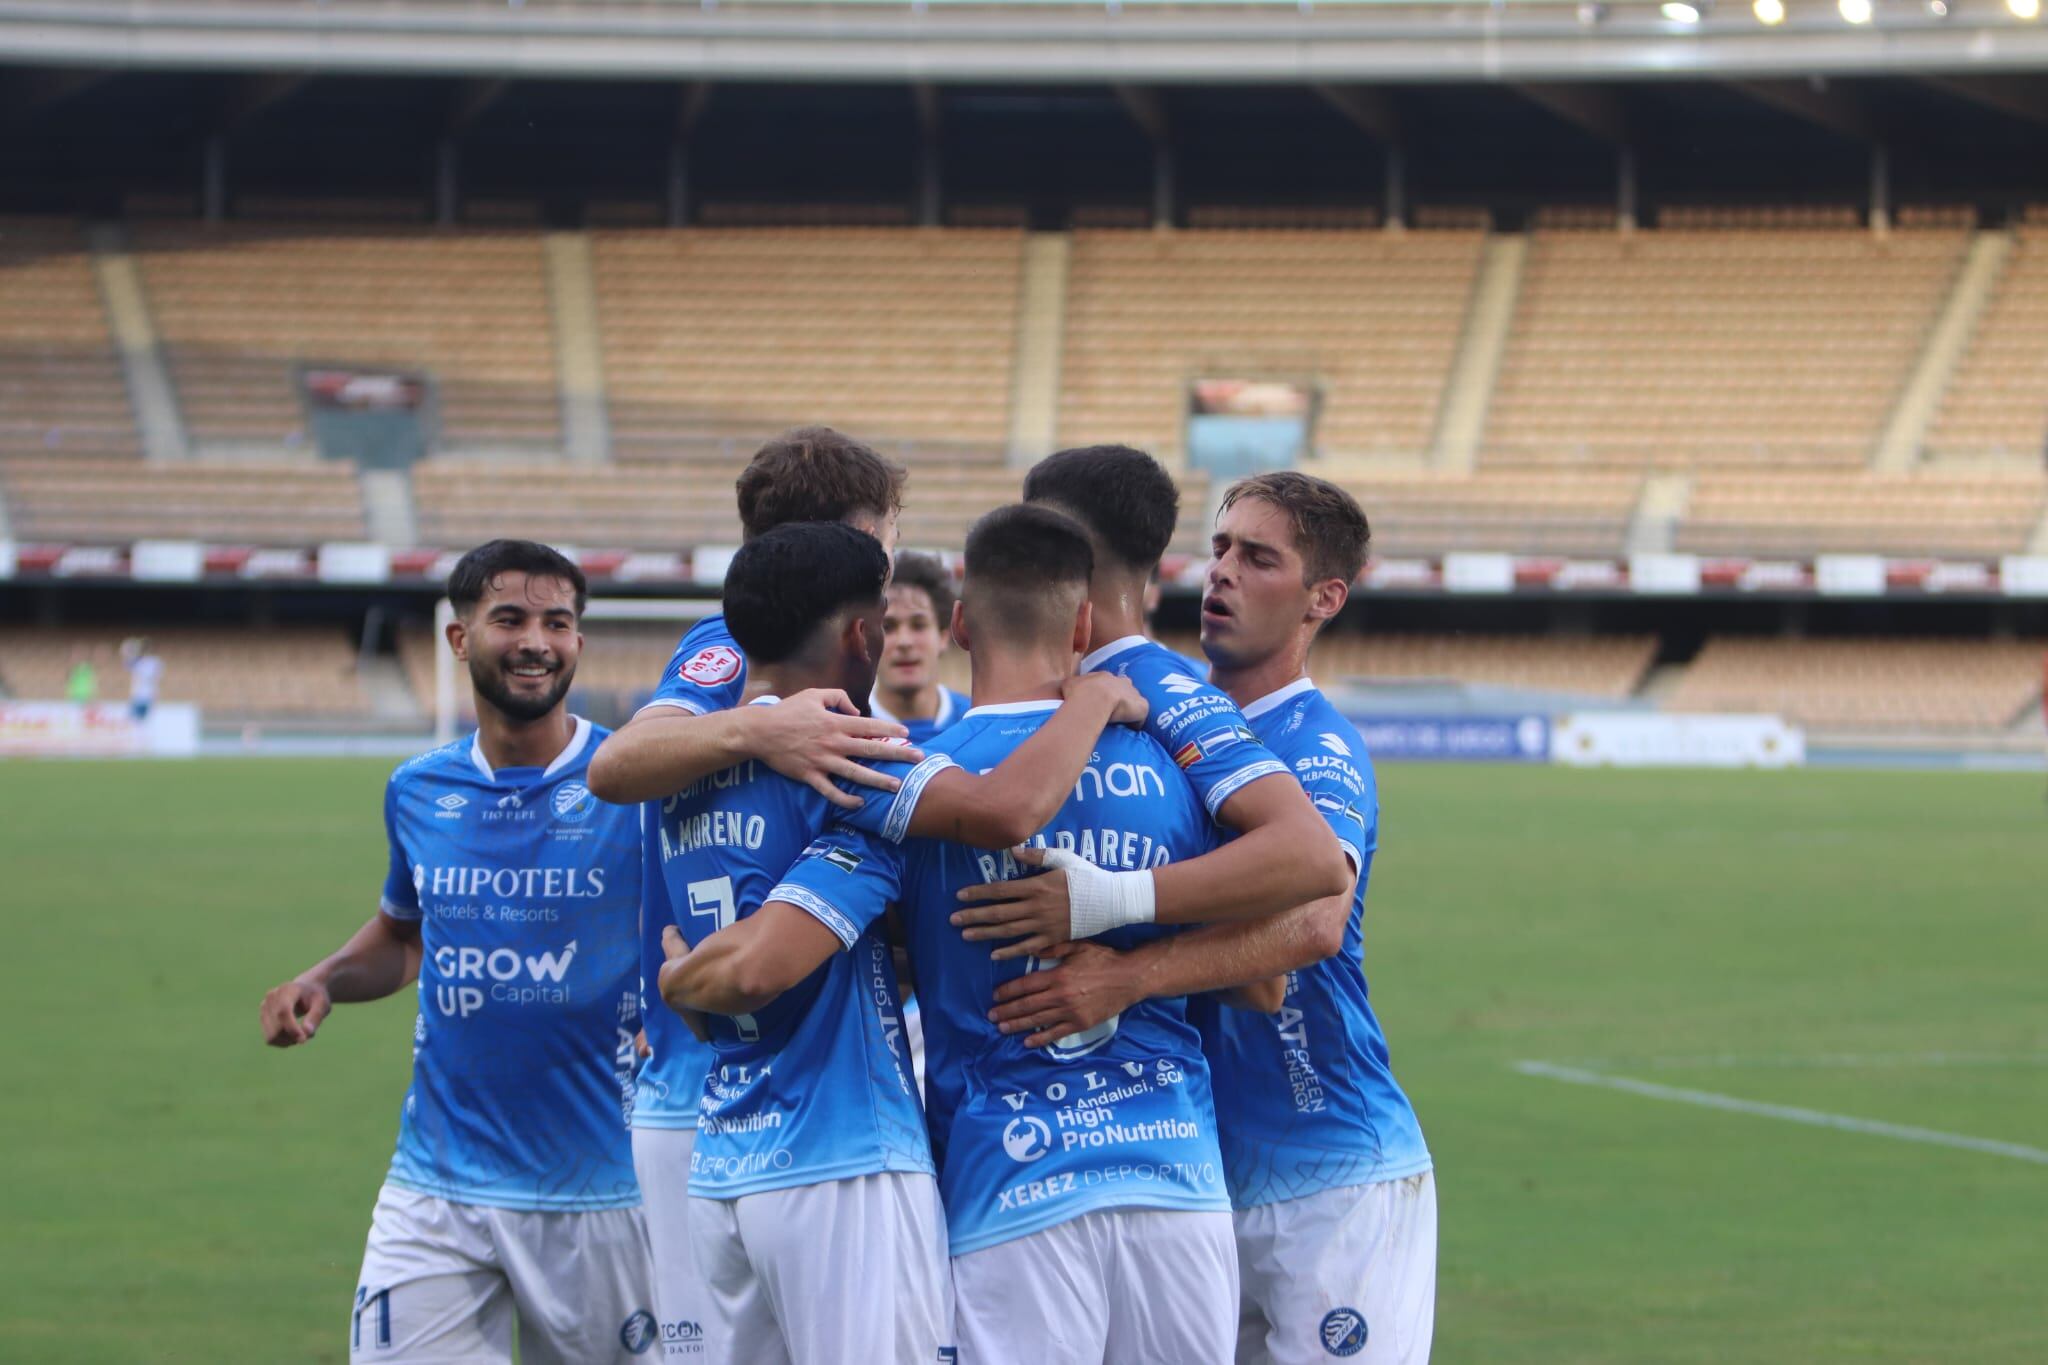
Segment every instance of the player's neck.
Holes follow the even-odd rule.
[[[1245,707],[1307,675],[1307,659],[1312,636],[1302,634],[1280,649],[1262,659],[1234,668],[1212,658],[1210,681],[1240,707]]]
[[[908,689],[894,688],[877,685],[876,696],[882,707],[898,720],[935,720],[939,714],[941,694],[939,684],[935,681],[921,687]]]
[[[1015,648],[983,643],[972,654],[971,700],[974,707],[1060,699],[1062,684],[1073,672],[1074,656],[1064,643],[1059,648]]]
[[[759,696],[789,697],[799,692],[812,689],[840,689],[844,685],[837,673],[829,667],[808,667],[792,659],[779,664],[750,667],[744,702],[750,703]],[[866,700],[861,697],[852,697],[857,706]]]
[[[1089,647],[1091,652],[1120,639],[1146,633],[1143,607],[1148,577],[1142,574],[1135,576],[1104,574],[1099,570],[1090,588],[1092,615]]]
[[[494,771],[504,768],[545,767],[565,750],[575,734],[575,722],[565,705],[559,705],[541,717],[530,721],[512,718],[479,696],[478,701],[478,742],[485,760]]]

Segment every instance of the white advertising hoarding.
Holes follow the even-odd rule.
[[[79,703],[52,701],[0,701],[0,756],[189,756],[197,753],[200,727],[198,707],[185,703],[157,703],[145,720],[136,721],[126,703]]]
[[[1552,730],[1552,761],[1573,766],[1655,766],[1779,768],[1803,765],[1805,758],[1804,732],[1775,715],[1671,715],[1616,712],[1566,715]]]

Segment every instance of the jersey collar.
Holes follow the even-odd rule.
[[[1253,701],[1241,708],[1243,716],[1249,720],[1271,711],[1295,697],[1316,688],[1311,677],[1304,676],[1284,686]]]
[[[932,724],[938,729],[948,728],[955,718],[955,705],[952,692],[941,683],[939,687],[939,704]],[[873,718],[899,724],[905,723],[888,710],[879,700],[879,689],[875,689],[870,695],[870,713]]]
[[[591,722],[585,717],[575,716],[572,736],[562,751],[546,766],[541,775],[542,780],[551,777],[576,759],[586,746],[592,729]],[[473,765],[487,781],[495,782],[497,778],[481,749],[480,730],[473,734],[470,755]]]
[[[1006,715],[1044,713],[1056,710],[1062,704],[1058,699],[1047,699],[975,706],[966,711],[966,718],[988,715]]]
[[[1132,647],[1150,642],[1147,637],[1141,634],[1132,634],[1113,641],[1090,653],[1081,660],[1079,666],[1080,673],[1094,671],[1100,667],[1109,659]]]

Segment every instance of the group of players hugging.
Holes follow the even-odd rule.
[[[474,682],[479,729],[397,768],[384,795],[390,863],[378,912],[335,954],[265,996],[261,1023],[273,1046],[309,1042],[334,1004],[383,998],[418,980],[413,1072],[348,1321],[352,1362],[505,1363],[672,1361],[773,1365],[1172,1365],[1427,1361],[1434,1319],[1436,1216],[1431,1160],[1367,997],[1360,928],[1379,815],[1372,769],[1360,738],[1306,674],[1311,641],[1342,610],[1368,550],[1367,518],[1342,489],[1294,471],[1248,477],[1222,499],[1201,606],[1202,666],[1145,637],[1145,597],[1178,519],[1179,490],[1151,456],[1119,445],[1063,450],[1028,471],[1021,502],[989,511],[968,532],[959,600],[930,559],[892,556],[906,473],[868,447],[824,427],[771,440],[736,483],[744,537],[714,614],[686,634],[648,704],[614,734],[567,712],[586,586],[574,563],[532,541],[493,540],[454,567],[447,644]],[[946,634],[970,655],[971,701],[940,688],[930,669]]]

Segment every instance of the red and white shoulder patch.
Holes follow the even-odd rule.
[[[677,676],[683,680],[701,686],[713,686],[730,681],[738,676],[743,666],[743,657],[739,651],[729,646],[718,645],[706,647],[677,666]]]

